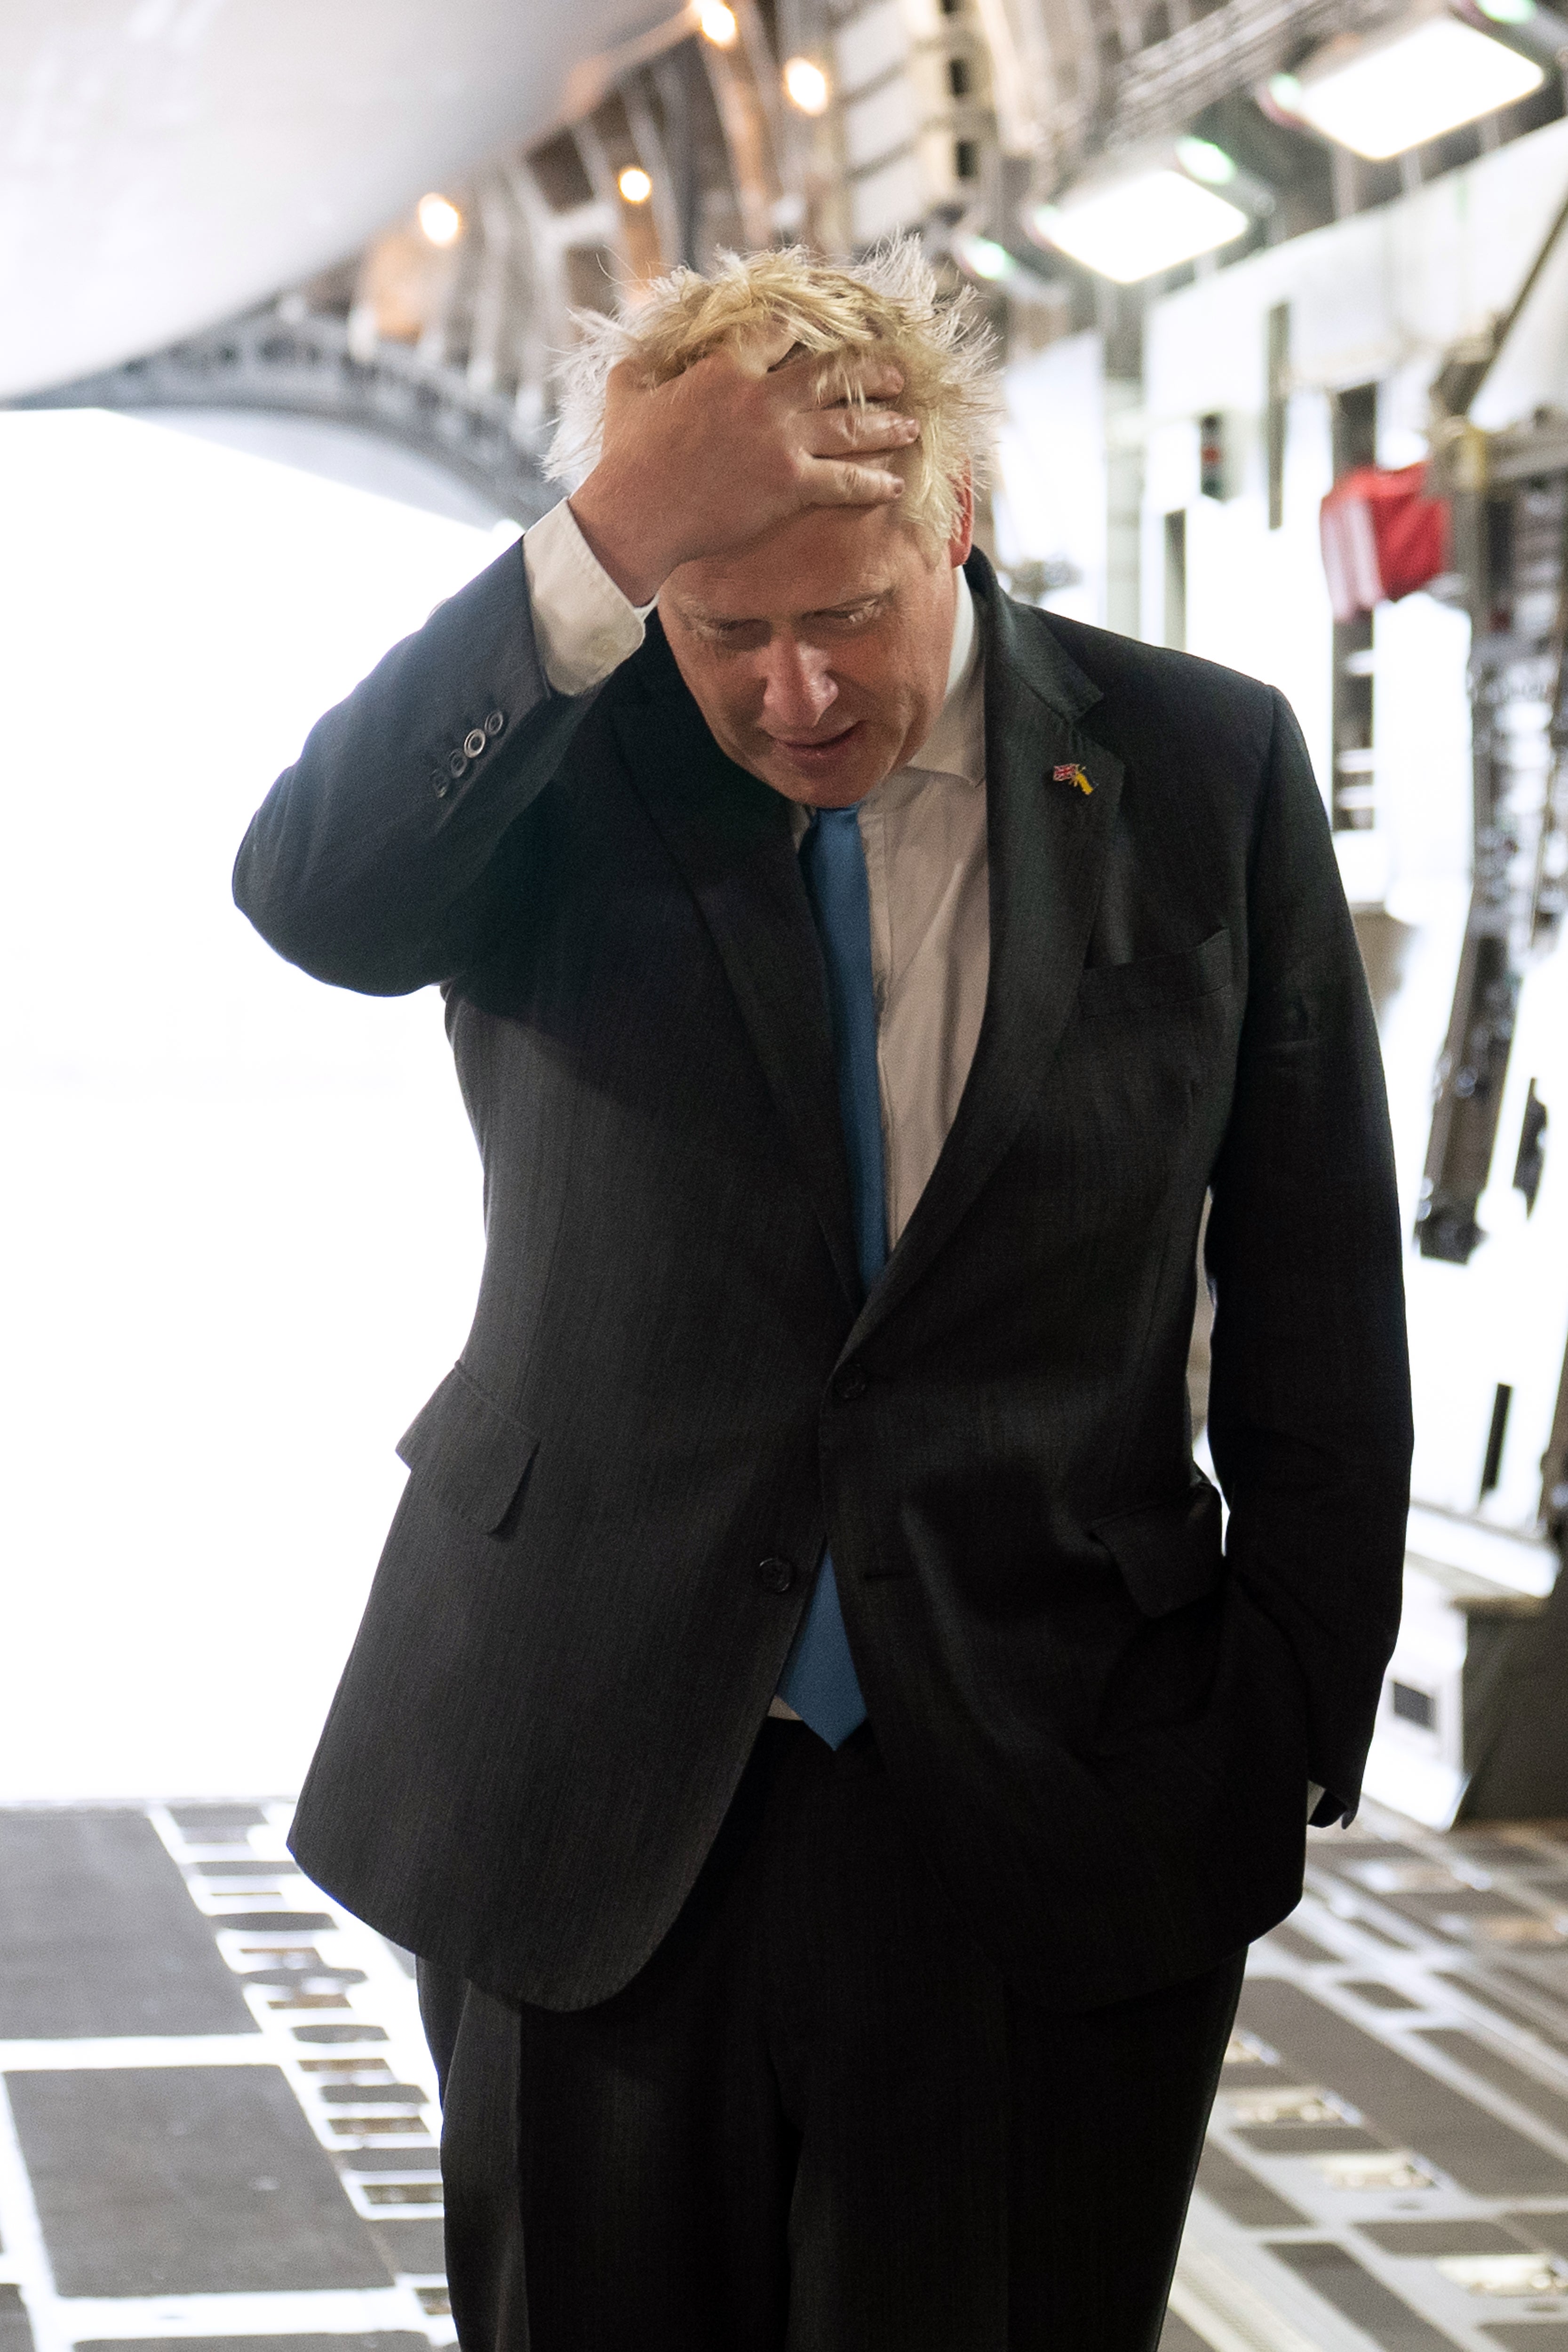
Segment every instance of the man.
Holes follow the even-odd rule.
[[[469,1342],[399,1448],[413,1473],[298,1815],[295,1849],[309,1874],[420,1957],[423,2006],[444,2081],[448,2270],[465,2352],[1150,2352],[1249,1940],[1294,1906],[1306,1823],[1352,1811],[1398,1605],[1409,1438],[1396,1210],[1375,1034],[1320,798],[1287,706],[1256,681],[1012,604],[971,544],[971,485],[994,399],[984,352],[908,247],[857,271],[769,254],[670,282],[580,355],[563,429],[586,454],[581,487],[322,719],[250,827],[236,872],[238,901],[279,951],[332,983],[390,994],[437,982],[486,1174],[487,1265]],[[1215,1324],[1210,1437],[1231,1513],[1193,1465],[1184,1378],[1205,1195]]]

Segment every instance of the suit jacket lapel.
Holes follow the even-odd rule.
[[[644,694],[617,697],[615,722],[632,781],[703,915],[752,1042],[848,1302],[858,1307],[862,1293],[855,1259],[848,1174],[841,1126],[821,952],[799,868],[785,800],[728,760],[714,741],[677,670],[655,620],[649,624],[650,642],[636,664]]]
[[[968,568],[984,632],[986,775],[991,943],[986,1003],[975,1055],[954,1122],[934,1171],[855,1329],[856,1345],[879,1324],[927,1268],[1021,1129],[1068,1017],[1089,939],[1121,793],[1121,763],[1081,730],[1078,722],[1100,693],[1058,646],[1043,616],[1008,605],[984,558],[975,557]],[[1090,791],[1074,780],[1080,770]]]

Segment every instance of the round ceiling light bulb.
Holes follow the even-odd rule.
[[[785,91],[792,103],[801,111],[810,116],[818,116],[826,111],[830,95],[827,77],[819,66],[805,57],[794,57],[784,65],[783,77]]]
[[[721,0],[698,0],[697,11],[700,28],[704,37],[718,47],[727,47],[734,44],[738,32],[738,22],[734,12]]]
[[[628,166],[619,173],[617,184],[621,196],[627,204],[639,205],[646,203],[651,195],[653,184],[648,173],[638,166]]]
[[[417,218],[422,232],[432,244],[443,247],[453,243],[459,235],[463,226],[461,214],[448,199],[439,194],[430,193],[421,198],[417,206]]]

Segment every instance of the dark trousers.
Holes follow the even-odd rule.
[[[865,1727],[836,1755],[804,1727],[769,1721],[716,1846],[676,1926],[637,1979],[606,2003],[574,2014],[511,2007],[422,1963],[421,2007],[444,2086],[447,2273],[463,2352],[1154,2352],[1201,2140],[1240,1987],[1242,1954],[1195,1980],[1084,2015],[1050,2015],[1015,1996],[934,1884]]]

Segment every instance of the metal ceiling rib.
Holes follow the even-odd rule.
[[[1121,146],[1178,128],[1204,108],[1231,91],[1254,85],[1288,64],[1305,43],[1347,30],[1358,30],[1390,15],[1390,0],[1226,0],[1226,5],[1128,58],[1118,75],[1108,143]]]
[[[545,512],[560,494],[542,474],[536,445],[512,399],[475,383],[467,373],[426,361],[396,341],[379,341],[365,359],[355,355],[346,323],[332,315],[268,310],[189,338],[173,348],[64,387],[26,396],[12,404],[22,409],[98,407],[132,413],[238,411],[310,418],[356,430],[432,459],[501,515],[526,526]]]

